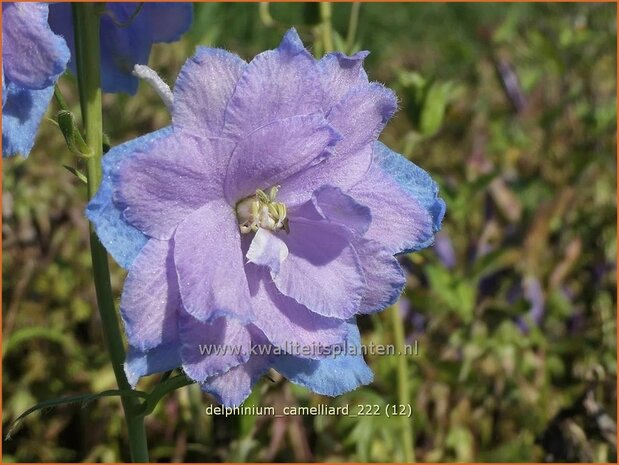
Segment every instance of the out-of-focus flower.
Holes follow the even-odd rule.
[[[179,40],[183,33],[189,29],[192,19],[193,7],[191,3],[134,3],[130,2],[116,3],[108,2],[101,18],[100,32],[101,52],[101,76],[103,92],[136,94],[139,80],[131,74],[135,64],[147,64],[152,45],[159,42],[173,42]],[[72,7],[70,3],[50,3],[49,23],[53,31],[64,37],[71,51],[71,59],[68,66],[71,72],[76,73]]]
[[[335,52],[317,61],[307,52],[295,31],[290,30],[277,49],[260,54],[249,63],[224,50],[202,48],[183,66],[174,89],[172,126],[113,148],[104,158],[104,181],[87,212],[108,252],[129,272],[120,303],[130,348],[125,368],[132,384],[142,376],[182,366],[186,373],[225,405],[238,405],[249,395],[252,385],[271,367],[293,381],[323,395],[338,395],[370,382],[373,375],[361,356],[355,315],[380,311],[397,299],[406,281],[394,254],[429,246],[446,210],[429,175],[376,140],[396,108],[396,95],[378,83],[370,83],[362,67],[365,52],[349,57]]]
[[[2,146],[3,157],[20,154],[27,156],[32,148],[37,130],[53,93],[55,82],[64,71],[69,58],[69,51],[63,38],[53,33],[48,24],[48,6],[44,3],[2,3]]]
[[[450,269],[454,268],[456,265],[456,256],[452,241],[446,232],[442,232],[437,234],[434,246],[434,249],[438,257],[442,264],[446,267]]]
[[[3,100],[3,156],[28,155],[34,143],[36,133],[53,93],[55,82],[68,66],[76,73],[72,10],[71,3],[2,3],[3,25],[3,71],[2,78]],[[102,87],[105,92],[123,92],[135,94],[139,82],[131,73],[135,65],[147,63],[152,44],[158,42],[171,42],[177,40],[190,27],[192,16],[192,5],[188,3],[145,3],[140,7],[138,3],[109,3],[101,19],[101,47]]]
[[[545,311],[545,303],[544,292],[540,280],[534,276],[525,276],[522,281],[522,288],[524,296],[530,305],[530,308],[527,315],[528,319],[522,318],[518,318],[517,324],[523,332],[529,332],[529,322],[538,327],[542,322]]]

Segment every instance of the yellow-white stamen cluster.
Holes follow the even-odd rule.
[[[280,186],[275,186],[270,189],[268,194],[258,188],[255,195],[244,199],[237,204],[236,211],[241,233],[246,234],[251,232],[255,232],[260,228],[266,229],[275,232],[283,229],[288,231],[288,224],[286,206],[282,203],[274,202]]]

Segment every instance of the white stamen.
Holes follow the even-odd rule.
[[[174,99],[173,94],[170,88],[154,70],[145,65],[135,64],[132,74],[148,83],[156,92],[160,97],[170,112],[172,112]]]

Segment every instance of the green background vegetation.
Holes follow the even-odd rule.
[[[449,209],[436,247],[401,259],[408,272],[408,287],[398,307],[407,339],[418,341],[419,355],[407,358],[408,376],[403,385],[412,400],[416,458],[421,461],[616,461],[616,4],[361,4],[357,33],[347,41],[351,4],[333,5],[336,49],[372,51],[366,66],[370,77],[398,91],[400,110],[381,139],[431,173],[438,182]],[[31,158],[3,160],[3,430],[26,408],[42,400],[115,388],[115,381],[103,344],[90,274],[84,185],[61,165],[79,167],[56,128],[45,122]],[[211,399],[193,385],[168,396],[147,420],[152,461],[389,461],[402,459],[401,419],[384,417],[210,417],[203,413]],[[284,31],[293,24],[316,53],[322,49],[316,4],[197,4],[193,29],[180,43],[156,46],[150,63],[170,84],[197,44],[225,47],[248,59],[263,50],[275,47]],[[64,406],[27,418],[11,440],[3,443],[4,461],[128,461],[126,438],[117,397],[82,405]],[[369,357],[376,382],[337,399],[321,398],[276,376],[260,381],[248,403],[273,406],[300,405],[397,404],[397,357]],[[152,90],[142,84],[136,97],[105,95],[103,125],[113,145],[159,128],[170,122],[164,107]],[[389,312],[359,319],[364,343],[391,344],[394,337]],[[60,84],[76,115],[78,111],[74,79],[67,75]],[[113,284],[119,297],[125,274],[113,264]],[[155,376],[143,381],[144,388],[158,382]]]

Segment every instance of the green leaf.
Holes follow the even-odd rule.
[[[68,171],[74,175],[81,181],[85,184],[88,184],[88,181],[86,175],[80,171],[73,167],[66,165],[61,165]]]
[[[16,431],[21,421],[31,414],[41,410],[45,411],[57,406],[75,403],[81,403],[83,408],[92,402],[100,398],[117,396],[126,397],[133,397],[146,398],[147,394],[141,391],[127,390],[108,390],[95,394],[84,394],[49,400],[38,403],[21,414],[10,424],[4,440],[10,440],[12,436]]]
[[[160,400],[171,391],[196,383],[183,374],[177,376],[167,379],[156,386],[151,393],[147,396],[143,411],[140,413],[144,416],[146,416],[153,412]]]
[[[421,133],[426,137],[430,137],[436,134],[442,125],[447,104],[452,86],[449,82],[446,83],[431,83],[425,94],[424,102],[419,124]]]
[[[89,158],[92,154],[92,150],[88,147],[78,129],[76,125],[74,114],[67,110],[60,110],[56,116],[57,123],[65,139],[67,146],[71,152],[81,157]]]

